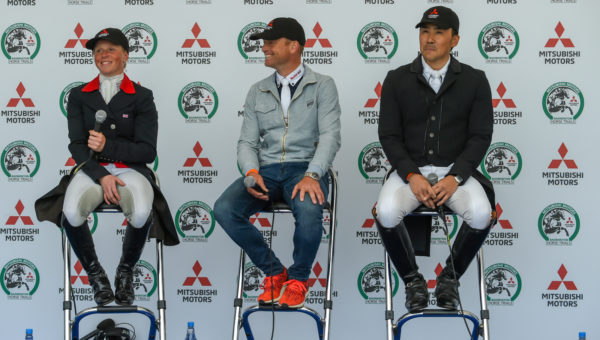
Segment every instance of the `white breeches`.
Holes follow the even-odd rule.
[[[144,225],[151,213],[153,200],[153,189],[147,178],[135,170],[128,168],[116,168],[112,163],[105,167],[111,174],[116,176],[123,181],[126,185],[122,186],[117,185],[117,190],[121,198],[119,204],[130,225],[136,228],[140,228]],[[68,222],[73,226],[80,226],[85,222],[88,216],[103,200],[103,192],[102,187],[91,179],[91,178],[80,169],[71,180],[66,191],[63,207],[63,213]]]
[[[395,170],[384,184],[379,196],[376,208],[378,220],[384,228],[392,228],[399,224],[404,218],[408,214],[421,205],[412,191],[409,184],[405,183],[399,176]],[[459,186],[454,194],[449,198],[445,204],[449,208],[463,218],[464,222],[475,229],[485,229],[489,224],[491,220],[491,208],[487,197],[480,183],[471,176],[463,185]],[[429,173],[434,173],[441,179],[448,173],[451,167],[437,167],[429,165],[419,168],[422,175],[426,177]]]

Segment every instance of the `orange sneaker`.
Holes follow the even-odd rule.
[[[304,306],[305,299],[308,294],[308,281],[291,280],[287,281],[283,284],[283,292],[281,297],[279,301],[280,306],[287,308],[299,308]]]
[[[280,298],[282,286],[283,286],[287,279],[287,271],[284,266],[284,270],[279,274],[265,277],[260,287],[260,288],[265,289],[263,293],[259,295],[258,300],[258,304],[269,304],[276,303]]]

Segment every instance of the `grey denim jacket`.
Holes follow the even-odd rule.
[[[285,122],[274,74],[252,85],[247,95],[244,110],[244,118],[237,147],[238,164],[244,174],[251,169],[258,169],[262,166],[279,162],[309,162],[308,171],[317,172],[321,177],[326,173],[341,145],[341,128],[340,117],[341,113],[336,86],[332,78],[315,72],[305,65],[305,73],[292,98],[288,110],[288,123]]]

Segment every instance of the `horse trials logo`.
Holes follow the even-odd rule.
[[[365,63],[389,63],[391,59],[396,52],[398,47],[398,38],[394,29],[389,25],[383,22],[372,22],[363,27],[359,33],[357,39],[357,47],[360,54],[365,60]]]
[[[245,300],[245,302],[255,302],[261,292],[260,287],[266,275],[252,262],[248,261],[244,267],[243,288],[243,297]]]
[[[361,151],[358,158],[358,165],[360,172],[365,179],[367,184],[377,183],[378,184],[382,183],[387,172],[390,167],[389,161],[383,151],[381,144],[378,142],[367,144]]]
[[[156,51],[158,43],[156,34],[151,27],[143,23],[136,22],[125,26],[122,30],[129,42],[129,57],[128,62],[134,64],[141,64],[148,63]]]
[[[2,169],[9,181],[14,182],[32,181],[40,166],[40,156],[34,145],[25,141],[14,141],[4,148],[1,157],[1,162]]]
[[[63,89],[60,96],[59,102],[59,106],[64,116],[67,117],[67,109],[69,97],[72,89],[78,86],[85,84],[84,82],[72,82]]]
[[[541,213],[538,220],[538,228],[541,236],[546,241],[546,245],[565,245],[570,246],[580,230],[580,220],[577,212],[569,205],[562,203],[555,203],[546,207]]]
[[[522,158],[518,150],[510,144],[502,142],[498,142],[491,145],[486,154],[481,164],[481,170],[483,174],[495,184],[513,184],[515,179],[517,178],[522,168]]]
[[[552,124],[575,124],[577,119],[582,113],[584,106],[584,100],[583,95],[579,88],[573,84],[568,82],[558,82],[551,85],[545,92],[542,101],[543,110]]]
[[[265,59],[264,55],[261,50],[262,46],[262,39],[254,40],[250,40],[250,36],[262,32],[267,26],[267,24],[263,22],[254,22],[245,26],[240,32],[238,36],[237,43],[238,49],[247,64],[260,64],[264,63]]]
[[[446,235],[444,230],[445,228],[442,218],[438,216],[434,216],[432,219],[432,225],[431,244],[446,244],[447,240]],[[449,239],[452,239],[456,233],[458,229],[458,217],[455,215],[446,215],[446,226],[448,229],[449,235]]]
[[[216,92],[213,87],[206,83],[202,82],[194,82],[185,86],[181,91],[178,98],[178,105],[180,113],[186,119],[186,123],[210,122],[210,120],[216,113],[218,106],[218,97]]]
[[[213,232],[215,227],[215,220],[213,211],[206,203],[199,201],[189,201],[181,206],[178,210],[175,217],[177,231],[182,238],[184,242],[207,242],[208,239]]]
[[[1,45],[2,51],[10,64],[31,64],[38,53],[41,45],[40,37],[36,29],[30,25],[25,23],[17,23],[8,27],[4,32],[1,39]]]
[[[492,305],[513,305],[521,290],[522,284],[521,277],[515,268],[507,264],[501,263],[497,263],[485,269],[484,276],[485,276],[486,292],[488,302]]]
[[[151,296],[155,291],[157,287],[157,275],[156,271],[152,265],[146,261],[140,260],[135,266],[133,272],[133,285],[135,293],[135,299],[138,301],[149,301]]]
[[[1,280],[0,283],[4,292],[8,295],[8,299],[23,300],[31,300],[39,285],[40,277],[38,270],[32,262],[22,258],[17,258],[8,262],[2,269],[0,276]]]
[[[380,262],[374,262],[367,265],[361,270],[357,280],[357,283],[359,292],[364,299],[366,304],[381,304],[385,303],[385,270],[384,263]],[[395,270],[392,270],[392,286],[393,284],[392,296],[395,296],[398,290],[399,284],[399,278]]]
[[[511,63],[512,58],[515,56],[519,48],[519,36],[516,30],[508,23],[497,21],[486,25],[479,34],[478,43],[480,52],[485,59],[487,63]]]

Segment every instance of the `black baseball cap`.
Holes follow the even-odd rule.
[[[286,38],[294,41],[298,41],[300,45],[304,46],[306,41],[304,31],[302,27],[295,19],[280,17],[272,20],[262,32],[251,35],[249,39],[254,40],[262,39],[267,40],[275,40],[281,38]]]
[[[428,9],[424,12],[421,21],[414,28],[419,28],[427,24],[432,24],[436,26],[441,29],[446,29],[450,28],[454,29],[458,34],[459,30],[459,19],[456,13],[449,8],[442,6],[436,6]]]
[[[121,30],[114,28],[105,28],[96,34],[92,39],[88,40],[85,46],[87,49],[92,50],[95,48],[96,43],[100,40],[105,40],[117,45],[122,46],[126,52],[129,52],[129,44],[127,39]]]

